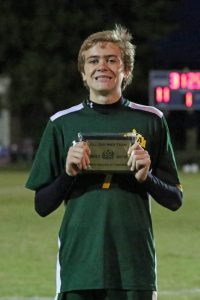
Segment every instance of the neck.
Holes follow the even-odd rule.
[[[93,100],[87,99],[86,100],[86,104],[91,108],[100,112],[108,112],[108,111],[121,108],[124,103],[124,101],[125,101],[123,97],[122,97],[115,102],[109,104],[105,104],[101,103],[100,104],[92,101]]]
[[[95,103],[100,104],[113,104],[117,102],[122,96],[121,93],[117,93],[113,95],[114,94],[110,95],[95,95],[92,93],[90,93],[90,100]]]

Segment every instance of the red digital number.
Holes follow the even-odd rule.
[[[155,93],[156,101],[156,102],[160,103],[165,102],[163,103],[168,103],[170,100],[170,91],[169,87],[156,87]]]
[[[169,75],[169,85],[170,89],[174,90],[183,89],[196,90],[200,90],[200,72],[189,72],[185,73],[175,72],[170,72]]]
[[[170,72],[169,75],[169,85],[170,89],[174,90],[179,89],[180,89],[180,73],[176,72]]]
[[[187,88],[193,90],[195,90],[200,89],[200,72],[189,72],[188,74],[188,78],[187,82],[188,80]]]
[[[191,106],[192,108],[193,102],[193,97],[192,92],[187,92],[185,95],[185,103],[186,107],[190,108]]]
[[[183,89],[187,89],[187,74],[186,73],[182,73],[180,76],[180,87]]]

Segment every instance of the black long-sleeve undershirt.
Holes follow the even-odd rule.
[[[173,211],[175,211],[181,207],[183,199],[182,191],[176,186],[168,184],[164,182],[157,177],[153,175],[149,172],[147,178],[142,184],[143,186],[146,190],[153,198],[153,199],[161,205]]]
[[[67,196],[72,188],[73,182],[75,181],[75,177],[71,177],[66,174],[62,174],[64,175],[59,176],[56,180],[47,186],[42,188],[35,193],[35,209],[38,214],[43,217],[47,216],[49,214],[58,208],[62,202]],[[158,178],[150,173],[149,173],[147,178],[145,182],[141,183],[145,189],[154,199],[157,202],[161,205],[173,211],[177,210],[182,204],[182,193],[176,186],[170,185],[162,181]]]
[[[58,208],[62,202],[67,196],[71,189],[75,178],[71,177],[66,174],[62,174],[62,175],[58,177],[55,181],[48,185],[38,190],[35,194],[35,209],[38,214],[43,217],[47,216],[49,214]]]

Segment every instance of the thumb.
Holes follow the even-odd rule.
[[[133,150],[138,150],[142,149],[142,148],[137,141],[128,149],[128,155],[130,155]]]

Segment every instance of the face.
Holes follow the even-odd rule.
[[[121,51],[119,47],[113,43],[109,42],[105,42],[103,43],[98,43],[83,53],[85,58],[84,71],[82,74],[83,79],[87,84],[89,88],[90,92],[90,99],[95,102],[100,102],[99,99],[105,98],[109,99],[113,102],[114,98],[117,102],[121,95],[121,87],[123,79],[127,76],[127,72],[125,72],[123,63],[121,55]]]

